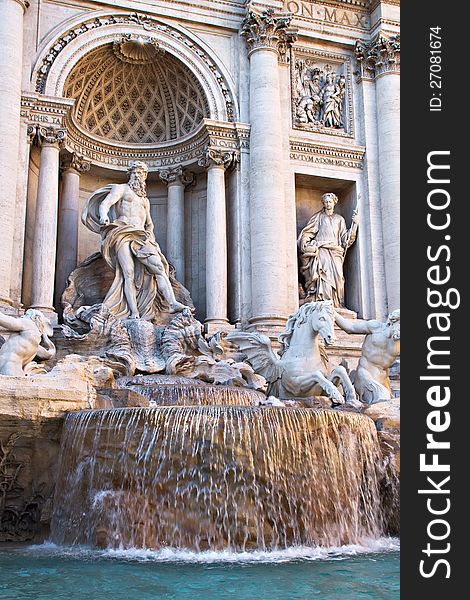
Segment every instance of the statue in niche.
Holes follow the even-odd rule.
[[[352,378],[355,389],[361,401],[370,404],[393,399],[389,376],[389,370],[400,354],[400,310],[398,309],[389,314],[385,323],[375,320],[352,320],[344,318],[336,312],[335,317],[336,323],[346,332],[350,334],[361,334],[366,335],[362,348],[361,356],[356,370]]]
[[[305,282],[306,301],[316,301],[331,300],[335,307],[344,307],[344,287],[343,264],[346,251],[355,241],[359,219],[357,208],[353,213],[351,228],[347,230],[344,218],[333,211],[339,198],[333,193],[327,193],[322,196],[323,209],[313,215],[300,234],[298,240],[298,246],[300,254],[300,270]]]
[[[35,374],[45,372],[32,360],[36,357],[41,360],[49,360],[55,355],[56,349],[50,338],[53,334],[53,329],[49,320],[40,311],[33,309],[28,309],[23,317],[17,318],[0,313],[0,325],[12,333],[0,348],[0,374],[10,376],[22,376],[30,374]]]
[[[150,204],[146,194],[147,164],[135,160],[128,166],[129,180],[127,184],[112,184],[95,191],[89,199],[83,211],[82,221],[91,231],[101,234],[101,255],[114,272],[114,279],[102,303],[116,316],[120,318],[143,319],[152,320],[156,312],[174,313],[183,310],[187,306],[176,299],[168,263],[155,239],[150,212]]]
[[[331,71],[331,67],[326,66],[324,70],[309,65],[310,61],[298,60],[296,64],[296,99],[295,112],[297,125],[310,126],[317,126],[336,129],[344,129],[344,102],[346,87],[346,80],[343,74],[338,76]]]

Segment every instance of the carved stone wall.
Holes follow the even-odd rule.
[[[292,115],[293,128],[349,137],[354,137],[354,126],[352,100],[351,60],[349,56],[327,52],[310,48],[296,48],[291,63]]]

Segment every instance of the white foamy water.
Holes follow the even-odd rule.
[[[225,563],[284,563],[297,561],[342,560],[359,555],[374,554],[399,551],[400,543],[398,538],[383,537],[376,539],[364,540],[360,546],[355,544],[329,548],[299,546],[280,550],[235,552],[231,551],[210,551],[198,552],[170,547],[157,550],[145,549],[116,549],[96,550],[81,546],[67,547],[47,542],[41,545],[28,546],[24,551],[30,553],[62,557],[82,559],[112,559],[141,562],[176,563],[210,564]]]

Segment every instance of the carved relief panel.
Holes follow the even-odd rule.
[[[296,50],[291,65],[292,115],[294,128],[341,136],[353,137],[353,121],[351,87],[351,62],[349,56],[334,54],[305,48]]]

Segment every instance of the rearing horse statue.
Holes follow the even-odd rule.
[[[344,404],[345,402],[355,403],[356,397],[354,388],[346,370],[343,366],[337,366],[329,373],[328,360],[324,348],[319,344],[322,338],[326,347],[335,342],[334,326],[335,318],[331,301],[319,301],[305,304],[294,314],[289,317],[285,331],[279,336],[280,348],[278,357],[273,351],[270,339],[264,334],[234,331],[227,336],[228,340],[237,345],[246,355],[255,372],[265,377],[268,383],[267,396],[271,395],[280,399],[301,398],[323,395],[329,396],[333,405]],[[338,385],[342,387],[343,395],[339,392]]]

